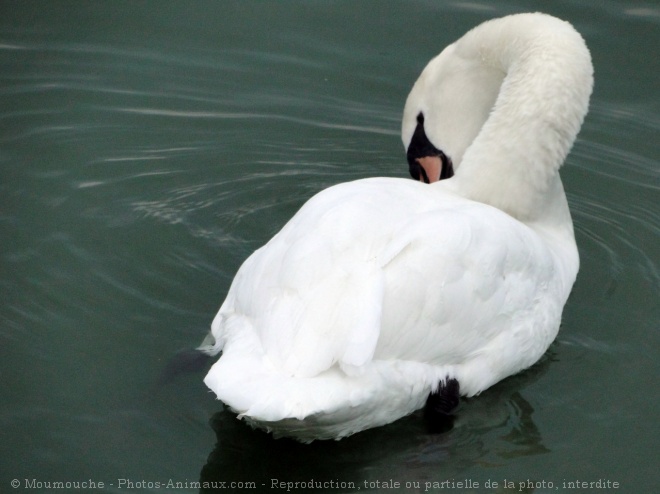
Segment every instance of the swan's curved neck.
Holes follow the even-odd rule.
[[[536,25],[511,21],[505,24],[494,21],[480,26],[459,40],[454,47],[455,53],[463,59],[472,59],[475,71],[501,71],[504,75],[492,109],[471,144],[467,148],[454,178],[462,194],[472,199],[492,205],[523,221],[540,221],[552,211],[556,221],[559,209],[567,209],[565,195],[557,174],[572,146],[587,111],[592,87],[592,67],[589,53],[581,37],[569,24],[547,16],[541,16]]]

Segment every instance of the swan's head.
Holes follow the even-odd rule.
[[[407,148],[407,157],[410,173],[413,179],[428,183],[432,183],[447,178],[451,178],[454,173],[452,161],[443,151],[434,146],[427,136],[425,130],[425,119],[424,115],[421,111],[416,118],[417,123]]]
[[[471,57],[465,59],[456,43],[449,46],[429,62],[414,85],[407,99],[402,120],[402,139],[406,150],[411,175],[416,179],[431,182],[450,177],[460,165],[465,151],[476,137],[494,104],[505,73],[476,61]]]
[[[445,163],[453,163],[452,189],[469,199],[491,205],[520,220],[567,225],[572,229],[564,192],[558,172],[573,144],[587,112],[593,84],[593,69],[589,51],[582,37],[569,23],[544,14],[534,13],[514,15],[488,21],[471,30],[429,62],[414,85],[406,101],[402,124],[402,137],[413,175],[440,178],[427,155],[446,157]]]
[[[464,193],[471,198],[494,205],[518,217],[529,216],[540,207],[531,199],[547,190],[573,144],[587,110],[593,82],[593,70],[589,52],[582,38],[569,23],[544,14],[537,13],[513,15],[483,23],[446,48],[428,63],[415,83],[407,99],[402,120],[402,137],[413,177],[426,176],[431,180],[442,178],[436,172],[438,160],[426,159],[428,154],[441,157],[440,164],[451,163],[454,171],[464,184]]]

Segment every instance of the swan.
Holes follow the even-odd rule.
[[[578,272],[579,258],[567,200],[558,171],[570,150],[586,114],[593,85],[593,67],[585,42],[569,23],[542,13],[529,13],[489,20],[470,31],[428,63],[408,96],[403,113],[402,136],[412,177],[419,179],[370,178],[332,186],[311,198],[267,244],[254,252],[239,269],[200,349],[210,355],[222,353],[203,381],[241,419],[258,428],[305,442],[321,439],[337,439],[396,420],[424,407],[439,420],[450,415],[461,396],[470,397],[537,362],[558,333],[562,311]]]

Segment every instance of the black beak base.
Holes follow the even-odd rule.
[[[453,165],[450,158],[432,144],[426,135],[424,127],[424,115],[420,112],[417,117],[417,124],[407,151],[407,159],[409,166],[409,171],[412,178],[418,181],[423,180],[426,184],[430,183],[427,173],[417,160],[422,157],[435,156],[440,157],[442,165],[440,180],[450,178],[454,175]]]

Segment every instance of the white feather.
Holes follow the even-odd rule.
[[[417,114],[424,111],[429,139],[454,160],[456,176],[430,185],[402,179],[366,179],[334,186],[312,197],[273,239],[247,259],[238,272],[211,329],[215,345],[206,351],[223,354],[205,378],[205,383],[242,418],[259,427],[305,441],[340,437],[393,421],[423,406],[430,392],[447,378],[458,379],[462,395],[473,396],[504,378],[532,365],[542,356],[558,332],[562,310],[575,279],[579,263],[570,214],[558,172],[586,114],[592,83],[591,59],[583,41],[569,24],[542,14],[523,14],[490,21],[472,30],[430,62],[415,85],[406,103],[402,131],[405,146],[410,142]]]

